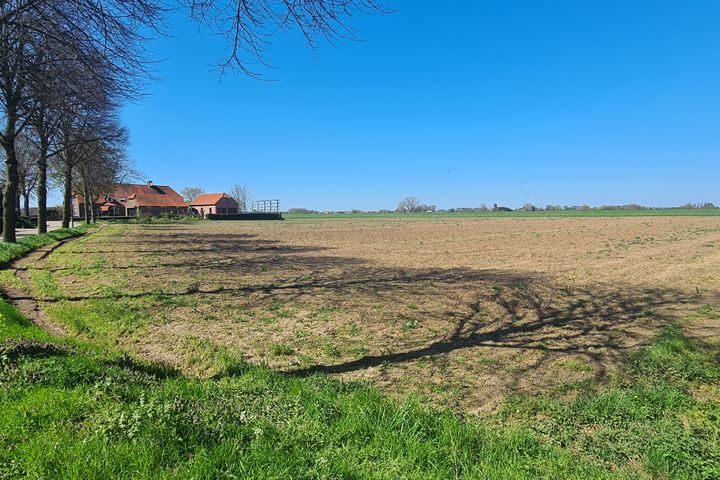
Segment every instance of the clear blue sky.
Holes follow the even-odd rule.
[[[592,2],[560,2],[389,1],[393,15],[357,17],[354,22],[362,41],[319,45],[315,59],[296,33],[277,36],[268,55],[275,69],[263,71],[269,82],[229,74],[221,78],[211,65],[222,56],[222,41],[204,34],[181,13],[171,16],[172,38],[155,39],[150,47],[162,61],[157,68],[159,80],[148,85],[149,96],[124,109],[123,118],[131,132],[130,155],[150,180],[175,187],[200,186],[209,191],[227,191],[233,183],[248,184],[255,198],[280,198],[282,206],[321,209],[392,209],[403,196],[411,195],[442,208],[496,203],[516,207],[524,204],[616,204],[633,202],[661,206],[704,201],[720,202],[720,2]]]

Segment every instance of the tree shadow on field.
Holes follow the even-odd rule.
[[[453,322],[454,327],[447,335],[419,347],[377,355],[369,355],[346,362],[320,365],[294,370],[288,373],[297,376],[306,376],[318,373],[343,374],[368,368],[398,365],[431,357],[440,357],[466,349],[485,348],[536,352],[533,362],[518,364],[511,374],[504,373],[511,386],[527,376],[562,356],[580,357],[591,366],[596,380],[605,377],[608,366],[621,364],[630,349],[646,344],[659,325],[671,323],[675,317],[673,312],[682,310],[685,305],[697,302],[697,297],[675,291],[562,288],[551,284],[546,280],[532,276],[525,276],[521,281],[517,275],[509,282],[499,283],[495,274],[491,293],[477,284],[482,280],[467,274],[454,276],[469,281],[477,292],[477,301],[467,304],[464,314],[449,310],[445,313]],[[410,281],[446,278],[447,271],[439,275],[432,272],[412,276]],[[492,310],[492,315],[483,314]]]
[[[365,259],[339,255],[333,249],[319,245],[292,245],[246,233],[185,232],[180,229],[145,229],[136,237],[85,242],[77,247],[54,252],[52,256],[87,257],[105,251],[108,263],[98,269],[135,271],[154,270],[144,288],[139,275],[132,276],[136,291],[71,295],[42,301],[139,298],[161,295],[168,296],[216,295],[218,305],[238,305],[266,313],[275,302],[286,305],[342,306],[343,322],[366,322],[359,326],[362,334],[352,340],[360,347],[369,347],[357,358],[327,358],[312,366],[283,368],[288,375],[303,376],[319,373],[348,374],[375,367],[403,366],[426,359],[442,359],[459,352],[504,352],[503,361],[514,362],[519,352],[524,355],[511,370],[498,368],[490,372],[511,389],[521,383],[547,384],[556,370],[547,368],[562,358],[580,358],[591,367],[593,377],[604,378],[611,366],[621,364],[630,350],[646,343],[659,326],[672,322],[678,311],[698,301],[698,297],[676,290],[656,290],[630,286],[595,285],[587,288],[565,285],[537,273],[463,268],[396,268]],[[183,285],[170,292],[167,286],[177,277],[182,278],[183,269],[202,271],[204,283]],[[318,336],[329,327],[304,317],[287,321],[306,322],[302,328],[323,328],[312,333]],[[402,329],[408,304],[415,305],[412,315],[419,325]],[[114,264],[113,254],[127,255],[124,264]],[[259,338],[266,334],[259,323],[254,327]],[[382,306],[381,314],[373,310],[374,305]],[[56,271],[66,267],[52,266]]]
[[[63,266],[63,258],[67,259],[78,256],[104,254],[112,263],[102,266],[116,270],[153,270],[167,268],[201,270],[246,271],[256,266],[260,269],[265,269],[270,265],[291,260],[294,267],[303,266],[311,267],[320,260],[325,266],[336,262],[336,257],[328,256],[323,258],[316,255],[330,248],[320,246],[288,245],[275,240],[261,239],[257,235],[244,233],[232,234],[205,232],[200,236],[193,236],[188,233],[173,232],[166,229],[156,229],[163,233],[149,238],[145,235],[134,237],[101,238],[54,252],[52,256],[61,259],[56,266],[43,266],[34,264],[18,266],[17,270],[42,270],[56,272],[75,270],[77,265]],[[352,263],[351,259],[342,259],[342,263],[348,265]],[[126,263],[128,258],[134,259],[130,263]]]
[[[169,365],[157,362],[140,361],[124,353],[120,356],[110,360],[104,360],[103,364],[108,367],[115,367],[147,376],[158,379],[169,379],[176,378],[181,375],[179,371],[173,367]]]

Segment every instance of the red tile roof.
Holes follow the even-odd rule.
[[[188,206],[183,199],[175,190],[168,186],[158,185],[149,186],[146,184],[119,184],[107,195],[118,201],[123,198],[136,201],[138,206],[143,206],[150,207],[154,206],[159,207],[186,207]],[[94,203],[99,204],[105,203],[105,199],[103,195]]]
[[[215,205],[223,198],[232,198],[228,194],[224,193],[212,193],[208,194],[203,194],[199,196],[189,203],[192,206],[200,206]]]

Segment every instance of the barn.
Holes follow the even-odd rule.
[[[229,214],[235,214],[239,213],[239,205],[237,201],[229,195],[225,193],[210,193],[208,194],[202,194],[190,202],[190,207],[194,209],[196,213],[204,216],[210,214],[218,214],[222,215]]]
[[[162,185],[154,185],[151,180],[144,184],[119,184],[109,192],[98,197],[94,202],[95,214],[100,217],[132,217],[144,215],[146,216],[166,214],[173,214],[186,215],[190,213],[188,206],[180,195],[171,187]],[[77,195],[73,199],[73,212],[76,217],[80,217],[84,215],[86,201],[83,196]]]

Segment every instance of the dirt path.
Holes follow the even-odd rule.
[[[83,237],[82,235],[61,240],[59,242],[44,246],[26,255],[15,260],[2,270],[12,271],[16,278],[20,279],[24,287],[20,288],[4,285],[0,285],[0,293],[4,299],[17,309],[30,321],[45,331],[56,336],[67,336],[68,332],[64,327],[51,321],[43,311],[38,302],[32,295],[30,291],[30,275],[27,267],[19,264],[31,265],[36,269],[42,268],[50,254],[67,243]]]

